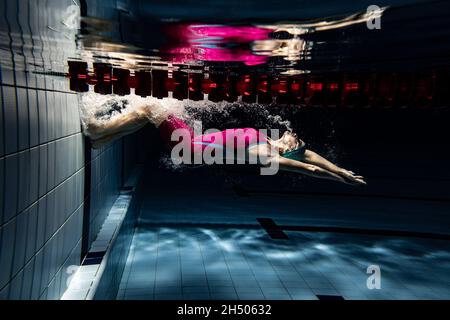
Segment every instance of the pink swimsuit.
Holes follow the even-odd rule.
[[[176,116],[170,115],[159,127],[161,135],[167,144],[172,147],[180,142],[178,141],[172,141],[171,138],[172,133],[177,129],[184,129],[188,131],[190,135],[191,152],[203,152],[206,147],[212,147],[216,150],[223,150],[228,146],[236,150],[246,150],[254,145],[267,143],[267,136],[253,128],[228,129],[212,133],[195,136],[194,131],[183,121]]]

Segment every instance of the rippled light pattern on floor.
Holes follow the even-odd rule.
[[[317,299],[317,295],[341,296],[345,299],[450,299],[450,251],[446,241],[382,238],[371,236],[360,236],[326,233],[310,233],[288,232],[290,240],[275,240],[270,238],[264,230],[258,228],[228,229],[221,227],[204,228],[186,227],[179,225],[141,225],[137,228],[117,298],[123,299]],[[381,269],[381,290],[368,290],[366,283],[368,276],[366,270],[369,265],[378,265]]]

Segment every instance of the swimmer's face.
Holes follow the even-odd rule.
[[[281,138],[278,141],[281,148],[280,153],[284,153],[295,149],[299,147],[305,143],[302,140],[298,138],[296,134],[290,131],[285,131]]]

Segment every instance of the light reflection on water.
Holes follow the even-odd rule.
[[[384,1],[377,11],[367,11],[367,6],[361,4],[345,5],[347,10],[334,10],[324,2],[320,11],[316,5],[298,4],[291,12],[299,12],[298,7],[314,8],[311,14],[288,20],[277,18],[280,12],[288,13],[290,9],[284,7],[273,13],[273,19],[233,21],[225,16],[218,16],[216,21],[202,18],[200,12],[192,11],[192,18],[168,19],[165,15],[172,7],[159,4],[142,3],[142,9],[136,3],[118,4],[90,0],[87,10],[82,11],[78,1],[66,1],[53,5],[50,0],[46,6],[32,1],[21,0],[6,4],[0,8],[1,14],[4,18],[0,30],[0,49],[4,54],[0,56],[1,69],[62,73],[67,72],[67,61],[80,59],[89,62],[105,62],[117,67],[133,70],[188,67],[192,69],[199,68],[229,67],[252,68],[255,72],[292,75],[320,71],[339,71],[345,68],[367,70],[405,64],[419,68],[428,64],[441,66],[450,64],[444,54],[450,49],[445,44],[437,45],[434,34],[442,39],[450,37],[444,13],[449,4],[439,1],[434,4],[416,3],[400,6],[406,1]],[[382,22],[382,30],[369,30],[365,24],[379,17]],[[21,7],[29,5],[32,16],[22,18]],[[147,17],[149,11],[164,12],[164,16],[156,17],[157,13]],[[173,6],[174,18],[179,13]],[[190,3],[196,9],[199,4]],[[17,12],[17,17],[9,13]]]
[[[206,24],[182,22],[163,23],[159,27],[161,32],[158,36],[163,38],[163,45],[155,48],[144,47],[112,42],[110,37],[100,35],[113,27],[106,22],[93,19],[85,19],[88,29],[95,30],[94,34],[80,35],[81,57],[85,60],[93,60],[111,63],[115,66],[131,69],[138,69],[147,68],[155,63],[171,66],[175,64],[182,64],[186,66],[201,66],[206,62],[241,63],[245,66],[257,66],[268,64],[273,68],[287,74],[296,74],[306,72],[297,64],[301,60],[311,59],[310,53],[315,41],[305,41],[302,36],[308,34],[342,28],[366,23],[370,20],[381,17],[387,7],[382,7],[375,11],[361,12],[342,17],[324,18],[309,22],[297,23],[255,24],[240,25]],[[270,64],[270,57],[281,57],[280,61]],[[138,53],[143,51],[147,52],[147,56]]]
[[[80,10],[77,1],[59,1],[49,0],[45,3],[38,1],[16,0],[18,1],[4,1],[0,7],[0,63],[2,70],[41,72],[64,72],[68,58],[76,56],[77,47],[76,38],[79,31]]]
[[[297,62],[309,58],[314,41],[306,41],[301,37],[306,34],[347,27],[364,23],[375,16],[380,17],[386,8],[370,13],[362,11],[349,15],[318,19],[296,23],[272,23],[218,24],[181,21],[153,21],[149,24],[131,17],[125,23],[100,14],[80,17],[81,11],[78,1],[72,1],[52,7],[21,0],[16,3],[5,4],[1,12],[5,19],[1,29],[0,50],[8,53],[0,58],[2,68],[20,70],[65,72],[67,59],[80,58],[89,62],[105,62],[128,69],[142,69],[150,66],[178,64],[193,66],[202,66],[206,62],[241,63],[246,66],[256,66],[267,64],[271,67],[286,72],[302,71]],[[27,5],[31,6],[32,17],[21,17],[21,8]],[[269,61],[269,57],[279,57],[282,59],[274,63]],[[19,13],[16,17],[8,15],[10,11]],[[130,34],[123,34],[125,28]]]

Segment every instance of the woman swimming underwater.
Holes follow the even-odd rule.
[[[173,141],[173,134],[178,130],[184,131],[189,136],[188,143],[191,158],[200,153],[218,153],[230,157],[235,157],[238,153],[246,159],[256,159],[257,163],[263,167],[269,167],[275,163],[277,169],[323,179],[332,180],[353,185],[362,185],[366,184],[363,177],[336,165],[314,152],[306,148],[306,144],[291,131],[285,131],[279,139],[272,139],[262,132],[252,128],[229,129],[202,134],[195,134],[193,129],[157,102],[144,104],[126,113],[120,113],[113,116],[107,121],[98,121],[95,116],[90,118],[85,123],[85,133],[91,138],[93,147],[97,148],[118,138],[136,131],[150,122],[157,127],[166,143],[173,148],[179,143],[178,139]],[[223,152],[232,148],[233,152],[229,153]]]

